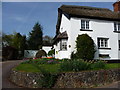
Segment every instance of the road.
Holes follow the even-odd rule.
[[[8,61],[2,62],[2,66],[0,64],[0,69],[2,67],[2,88],[21,88],[17,86],[10,82],[9,79],[11,69],[17,65],[24,60],[15,60],[13,61]]]
[[[15,60],[17,61],[12,61],[0,62],[0,69],[2,73],[0,73],[0,77],[3,77],[1,78],[0,79],[3,79],[1,80],[0,81],[1,81],[3,82],[0,82],[0,85],[1,85],[3,86],[0,86],[0,88],[0,90],[1,90],[1,88],[22,88],[18,86],[17,86],[9,81],[9,77],[11,69],[17,65],[24,60]],[[120,80],[119,82],[115,82],[111,84],[103,86],[97,87],[95,88],[120,88]]]

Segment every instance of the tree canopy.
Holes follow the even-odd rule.
[[[42,48],[43,40],[42,35],[43,37],[43,34],[42,29],[43,29],[41,25],[37,22],[34,26],[32,31],[29,33],[28,44],[28,49],[33,50],[37,50]]]

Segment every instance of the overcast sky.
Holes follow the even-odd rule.
[[[29,33],[32,29],[35,23],[38,22],[42,25],[43,29],[43,33],[44,35],[55,36],[56,29],[57,15],[57,9],[63,4],[68,5],[72,5],[89,6],[103,8],[108,8],[112,10],[113,10],[113,5],[112,7],[113,2],[82,2],[71,3],[69,2],[43,2],[45,3],[41,2],[15,2],[17,3],[11,2],[3,2],[2,5],[2,29],[4,33],[9,34],[10,34],[16,31],[17,32],[21,33],[23,35],[28,35]]]

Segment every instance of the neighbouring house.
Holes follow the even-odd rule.
[[[93,39],[95,44],[96,50],[95,54],[94,59],[115,60],[116,60],[120,59],[120,1],[118,1],[113,4],[114,10],[115,11],[112,11],[106,8],[99,8],[84,6],[65,5],[63,5],[59,8],[58,9],[58,19],[56,27],[56,36],[54,37],[54,41],[53,45],[55,50],[55,58],[57,58],[61,59],[66,58],[70,59],[72,51],[76,52],[76,41],[75,43],[77,36],[83,34],[87,34]]]
[[[33,58],[37,55],[35,54],[40,50],[24,50],[24,58]],[[52,45],[43,45],[42,48],[48,55],[48,52],[52,49]]]

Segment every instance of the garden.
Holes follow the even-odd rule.
[[[116,71],[116,68],[117,69],[120,68],[120,63],[108,63],[107,61],[101,60],[94,60],[94,55],[95,51],[96,51],[94,47],[94,43],[92,39],[88,35],[84,34],[79,36],[78,37],[76,43],[77,51],[75,54],[74,51],[71,55],[71,59],[56,59],[52,57],[44,57],[44,58],[41,56],[46,56],[46,54],[42,52],[44,51],[40,51],[36,54],[36,58],[31,59],[27,60],[24,61],[14,68],[12,69],[15,71],[26,72],[39,73],[43,75],[41,79],[36,81],[39,87],[39,85],[43,88],[52,88],[56,82],[59,76],[60,75],[64,78],[62,78],[58,81],[63,80],[62,84],[63,83],[64,83],[63,86],[68,87],[70,86],[65,86],[67,82],[69,83],[68,85],[73,85],[71,81],[69,82],[68,82],[70,77],[73,82],[74,82],[78,82],[76,84],[74,84],[78,86],[72,86],[75,87],[83,86],[78,84],[79,81],[79,84],[82,82],[85,85],[89,85],[90,82],[98,80],[98,84],[109,82],[113,82],[108,78],[105,77],[110,77],[114,75],[114,77],[117,77],[112,79],[116,79],[114,80],[112,81],[119,80],[117,79],[118,71]],[[55,50],[52,50],[50,54],[52,56],[55,52]],[[86,77],[82,77],[84,78],[78,80],[79,77],[80,77],[84,76]],[[64,72],[67,76],[67,77],[63,75],[63,77],[61,74],[63,74]],[[76,80],[73,78],[76,78],[76,74],[78,78]],[[100,71],[102,70],[109,70],[107,71]],[[69,78],[69,73],[71,73],[70,76]],[[93,71],[94,72],[89,72],[89,71]],[[75,74],[73,74],[72,73],[77,73],[74,75]],[[79,73],[83,72],[82,74]],[[60,83],[58,86],[61,85]],[[115,71],[114,70],[112,71],[113,68]],[[84,73],[85,71],[86,73],[86,74]],[[109,72],[109,74],[106,73]],[[88,84],[85,83],[88,82]],[[80,75],[81,75],[83,76],[79,76]],[[98,79],[101,78],[100,80]],[[78,72],[79,74],[77,74]],[[104,76],[105,78],[103,78]],[[95,73],[96,72],[98,73]],[[113,73],[114,72],[116,73]],[[88,73],[90,74],[87,74]],[[92,79],[89,79],[90,78]],[[88,80],[85,80],[86,79]],[[89,81],[90,80],[92,81]],[[96,85],[96,82],[95,83]]]
[[[70,59],[72,60],[66,59],[61,59],[61,60],[53,58],[38,58],[34,59],[31,59],[23,62],[14,68],[15,71],[26,72],[40,73],[43,74],[42,82],[41,80],[39,81],[40,85],[42,85],[43,88],[49,88],[53,87],[58,77],[61,73],[78,72],[85,71],[102,70],[107,70],[111,69],[120,68],[120,63],[107,63],[106,61],[98,60],[93,60],[87,61],[80,59]]]
[[[21,64],[14,68],[16,70],[26,72],[41,72],[41,71],[40,67],[41,68],[49,72],[53,73],[64,72],[68,72],[75,71],[75,72],[87,70],[94,70],[107,69],[120,68],[120,63],[108,63],[105,61],[99,60],[95,60],[85,61],[81,59],[72,59],[74,60],[66,59],[61,59],[61,60],[53,58],[45,58],[39,59],[40,58],[36,59],[32,59],[22,62]]]

